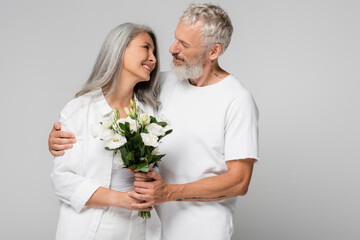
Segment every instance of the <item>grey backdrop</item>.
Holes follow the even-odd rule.
[[[220,62],[223,67],[241,79],[254,95],[260,110],[261,162],[256,165],[250,189],[247,196],[239,198],[236,214],[234,239],[254,240],[323,239],[331,240],[344,239],[360,239],[359,147],[360,121],[359,113],[360,47],[360,3],[356,0],[273,0],[231,1],[210,1],[218,3],[230,14],[235,30],[232,42]],[[168,49],[174,38],[173,33],[179,17],[190,1],[156,1],[74,0],[58,1],[42,0],[23,1],[0,0],[0,46],[1,110],[0,139],[1,143],[0,188],[0,239],[53,239],[57,223],[58,203],[52,189],[49,174],[52,163],[47,147],[48,134],[62,107],[82,85],[88,76],[105,35],[115,26],[126,21],[149,24],[158,33],[162,70],[168,70],[171,59]]]

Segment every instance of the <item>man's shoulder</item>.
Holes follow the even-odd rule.
[[[170,71],[165,71],[160,73],[160,88],[163,89],[165,85],[170,85],[174,84],[179,81],[175,75]]]
[[[224,81],[224,85],[223,85],[226,90],[227,96],[231,97],[240,98],[252,98],[252,94],[251,93],[244,85],[240,78],[237,77],[233,75],[229,75],[222,81]]]
[[[160,73],[160,78],[161,82],[162,82],[168,79],[174,79],[175,81],[176,77],[171,71],[163,71],[161,72]]]

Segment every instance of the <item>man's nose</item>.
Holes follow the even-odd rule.
[[[173,44],[170,46],[169,51],[170,53],[175,54],[179,53],[180,51],[179,45],[179,41],[177,40],[175,40]]]

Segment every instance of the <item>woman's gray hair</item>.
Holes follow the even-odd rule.
[[[188,24],[192,25],[200,21],[202,22],[201,33],[201,39],[200,39],[202,47],[206,50],[210,48],[217,43],[221,44],[222,48],[222,53],[225,51],[230,43],[233,30],[233,27],[230,19],[226,12],[220,7],[215,5],[209,4],[191,4],[184,12],[180,20]]]
[[[153,107],[156,110],[160,104],[158,100],[159,86],[159,57],[156,37],[152,30],[148,26],[131,23],[124,23],[113,29],[107,36],[98,55],[91,74],[81,90],[77,93],[75,97],[78,97],[86,93],[105,87],[106,89],[105,95],[107,96],[113,92],[118,82],[123,62],[123,56],[126,48],[131,41],[139,34],[144,33],[148,33],[152,39],[155,47],[154,51],[154,55],[157,59],[157,63],[150,75],[150,80],[145,82],[140,82],[135,86],[134,91],[138,100]]]

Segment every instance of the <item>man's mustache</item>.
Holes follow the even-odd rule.
[[[184,61],[184,59],[179,57],[178,54],[172,54],[172,56],[178,60]]]

